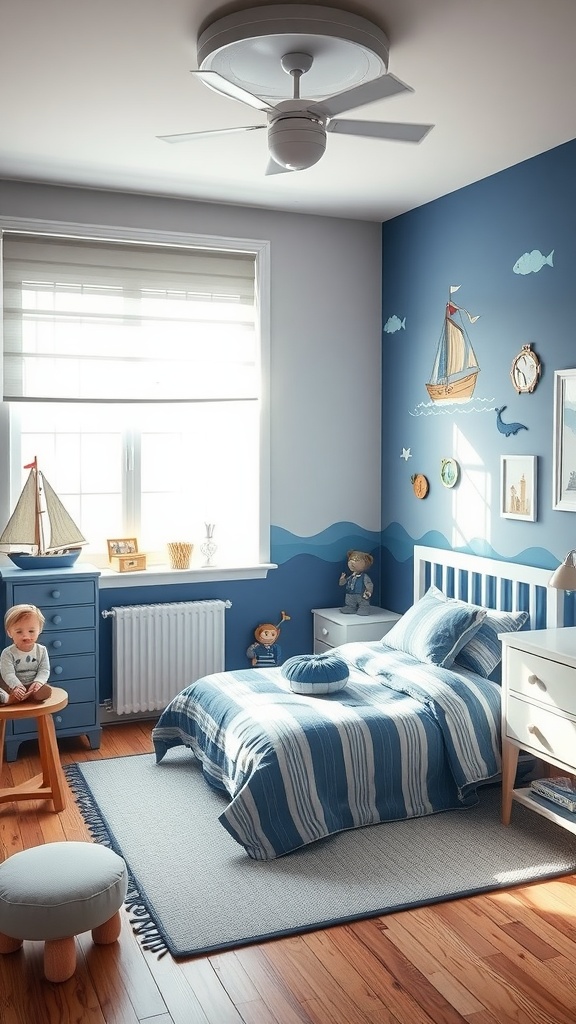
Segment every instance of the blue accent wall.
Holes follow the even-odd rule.
[[[576,367],[574,270],[576,265],[576,141],[570,142],[383,224],[383,327],[382,400],[383,434],[382,475],[382,604],[402,612],[412,600],[412,544],[427,543],[553,569],[576,543],[576,513],[553,510],[553,440],[554,370]],[[432,406],[425,386],[431,372],[451,286],[461,286],[452,299],[479,319],[467,327],[480,369],[472,401],[461,405]],[[500,463],[502,455],[537,455],[537,521],[508,520],[500,515]],[[510,375],[513,358],[529,343],[542,361],[542,376],[533,394],[515,392]],[[444,488],[440,478],[441,459],[452,457],[460,464],[461,478],[453,489]],[[535,250],[551,261],[528,273],[513,272],[518,260]],[[504,405],[503,421],[521,423],[528,428],[508,437],[497,431],[495,409]],[[430,481],[429,496],[419,501],[412,492],[411,475],[423,472]],[[390,317],[406,325],[390,332]],[[412,456],[406,461],[400,454],[409,448]]]

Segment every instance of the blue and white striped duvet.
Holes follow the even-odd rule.
[[[174,698],[162,714],[152,734],[158,763],[172,746],[184,744],[194,752],[209,783],[227,792],[232,799],[218,819],[253,859],[273,859],[336,832],[389,820],[407,818],[476,804],[476,785],[500,772],[500,686],[464,670],[458,672],[418,662],[409,655],[374,644],[351,643],[337,649],[350,666],[350,681],[345,691],[320,698],[293,694],[278,668],[244,670],[214,674],[193,683]]]

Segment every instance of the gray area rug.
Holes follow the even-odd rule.
[[[93,838],[120,853],[127,862],[130,878],[127,905],[143,946],[160,954],[168,951],[175,957],[211,952],[289,934],[574,872],[576,868],[576,836],[515,803],[510,827],[500,825],[500,787],[481,788],[479,807],[344,832],[271,862],[252,861],[217,820],[227,798],[207,785],[191,752],[181,747],[170,751],[158,766],[152,753],[66,765],[64,770]]]

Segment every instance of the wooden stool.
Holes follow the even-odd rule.
[[[120,909],[127,892],[127,871],[124,859],[102,845],[80,842],[55,842],[32,848],[12,855],[0,867],[0,954],[9,954],[21,948],[24,939],[44,941],[44,973],[48,981],[62,982],[71,977],[76,967],[76,951],[75,936],[89,930],[95,943],[106,944],[116,941],[121,931]]]
[[[61,766],[52,714],[66,707],[68,700],[68,694],[64,689],[53,687],[51,696],[45,701],[40,703],[29,700],[14,704],[0,706],[0,771],[2,767],[6,721],[30,718],[35,718],[37,722],[39,749],[42,773],[17,786],[0,788],[0,803],[34,799],[47,799],[52,800],[55,812],[63,811],[66,804],[66,786]]]

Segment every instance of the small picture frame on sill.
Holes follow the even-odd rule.
[[[513,456],[501,456],[500,514],[503,518],[528,521],[536,521],[536,512],[537,456],[515,455]]]
[[[112,568],[119,572],[132,572],[146,569],[146,554],[138,553],[138,543],[136,538],[121,538],[107,540],[109,561]]]
[[[117,539],[108,539],[107,542],[109,560],[114,556],[134,554],[138,552],[138,543],[136,538],[121,538]]]

